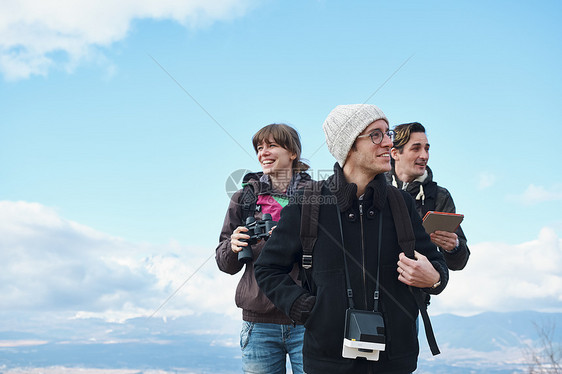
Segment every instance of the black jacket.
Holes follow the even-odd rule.
[[[378,175],[368,184],[362,203],[356,197],[357,186],[346,182],[340,167],[336,163],[335,172],[325,183],[324,194],[337,197],[337,205],[341,212],[345,249],[348,253],[348,266],[356,309],[372,310],[377,269],[380,269],[381,309],[384,316],[386,331],[386,350],[381,353],[379,361],[371,361],[348,359],[342,357],[345,312],[348,307],[342,246],[336,204],[320,204],[318,236],[314,250],[310,286],[305,289],[296,284],[288,274],[296,261],[300,262],[302,254],[300,236],[301,206],[297,203],[288,205],[282,212],[281,219],[256,263],[255,274],[258,284],[273,303],[294,319],[305,321],[306,330],[303,349],[305,371],[310,374],[323,373],[412,373],[416,368],[419,349],[416,330],[417,306],[407,286],[398,280],[397,264],[400,251],[391,211],[386,196],[387,183],[383,174]],[[441,276],[441,285],[435,289],[423,289],[429,293],[436,294],[441,292],[447,284],[448,272],[443,256],[431,242],[421,224],[421,220],[415,209],[414,202],[408,194],[403,193],[413,226],[416,239],[416,250],[428,257]],[[380,264],[377,259],[379,217],[383,219]]]
[[[422,219],[428,211],[435,211],[451,213],[456,213],[455,205],[451,195],[447,189],[440,186],[433,180],[433,175],[431,169],[427,166],[427,174],[406,185],[396,177],[394,166],[390,173],[386,174],[387,181],[394,186],[407,192],[416,200],[416,208]],[[444,255],[448,268],[452,270],[462,270],[467,264],[470,254],[467,244],[467,239],[461,227],[455,231],[459,240],[459,246],[450,253],[441,249]]]

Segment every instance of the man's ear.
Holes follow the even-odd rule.
[[[390,153],[392,158],[396,161],[398,159],[399,155],[399,151],[395,148],[391,148],[391,149]]]

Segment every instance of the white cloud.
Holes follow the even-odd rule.
[[[102,48],[125,38],[134,19],[172,20],[188,27],[204,27],[218,20],[226,20],[241,16],[247,11],[254,0],[127,0],[115,1],[109,0],[87,1],[64,0],[60,1],[47,0],[43,1],[31,0],[7,0],[0,2],[0,70],[7,79],[12,80],[27,78],[32,75],[46,75],[54,66],[61,65],[63,69],[71,70],[83,60],[98,59]]]
[[[239,313],[234,304],[234,286],[233,277],[220,273],[215,264],[213,245],[206,249],[186,247],[173,242],[163,247],[128,242],[62,218],[53,210],[36,203],[0,201],[0,261],[2,268],[0,275],[0,309],[4,311],[33,313],[63,311],[79,317],[99,317],[109,320],[122,320],[133,317],[151,315],[169,298],[165,305],[157,312],[156,316],[178,316],[220,311],[230,315]]]
[[[534,205],[540,203],[552,201],[562,201],[562,185],[558,184],[551,186],[549,190],[544,187],[531,184],[522,194],[518,195],[511,195],[508,197],[510,201],[518,202],[524,205]]]
[[[492,174],[493,173],[484,172],[479,175],[478,189],[481,190],[488,188],[494,185],[496,181],[496,175]]]
[[[154,314],[154,318],[189,316],[194,314],[221,313],[236,319],[240,318],[240,310],[234,305],[234,293],[240,274],[232,276],[219,272],[214,259],[214,242],[207,248],[193,248],[173,242],[163,246],[133,243],[108,235],[60,217],[56,211],[36,203],[0,201],[0,261],[2,268],[0,275],[0,311],[26,316],[28,322],[43,315],[73,316],[77,318],[97,317],[114,321]],[[471,259],[466,268],[459,272],[451,272],[451,280],[443,294],[432,298],[431,313],[473,314],[485,311],[504,311],[529,310],[562,312],[562,241],[552,228],[543,228],[535,240],[515,245],[492,242],[471,244]]]
[[[562,312],[562,249],[562,241],[552,228],[542,228],[536,240],[516,245],[495,242],[481,243],[470,246],[471,256],[465,269],[458,272],[450,272],[450,283],[442,294],[432,299],[431,313],[473,314],[485,311],[501,311],[532,310],[550,312]]]

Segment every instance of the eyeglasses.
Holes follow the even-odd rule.
[[[357,138],[361,138],[370,137],[373,144],[377,145],[381,143],[382,143],[385,134],[389,137],[392,142],[394,142],[395,136],[395,131],[391,130],[384,132],[379,129],[375,129],[369,134],[357,136]]]

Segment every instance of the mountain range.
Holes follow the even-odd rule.
[[[158,318],[134,318],[121,323],[109,322],[98,319],[74,319],[33,329],[3,327],[0,333],[0,374],[31,372],[38,368],[50,368],[49,373],[70,373],[73,369],[97,369],[96,373],[199,373],[239,373],[241,369],[238,336],[240,321],[217,314],[184,317],[172,319]],[[524,373],[528,369],[531,351],[538,352],[541,346],[541,329],[547,332],[552,342],[559,345],[562,340],[562,313],[544,313],[523,311],[508,313],[489,312],[467,317],[445,314],[432,317],[432,323],[441,351],[440,355],[432,357],[420,325],[420,352],[417,374],[453,374],[457,373],[492,374]]]

